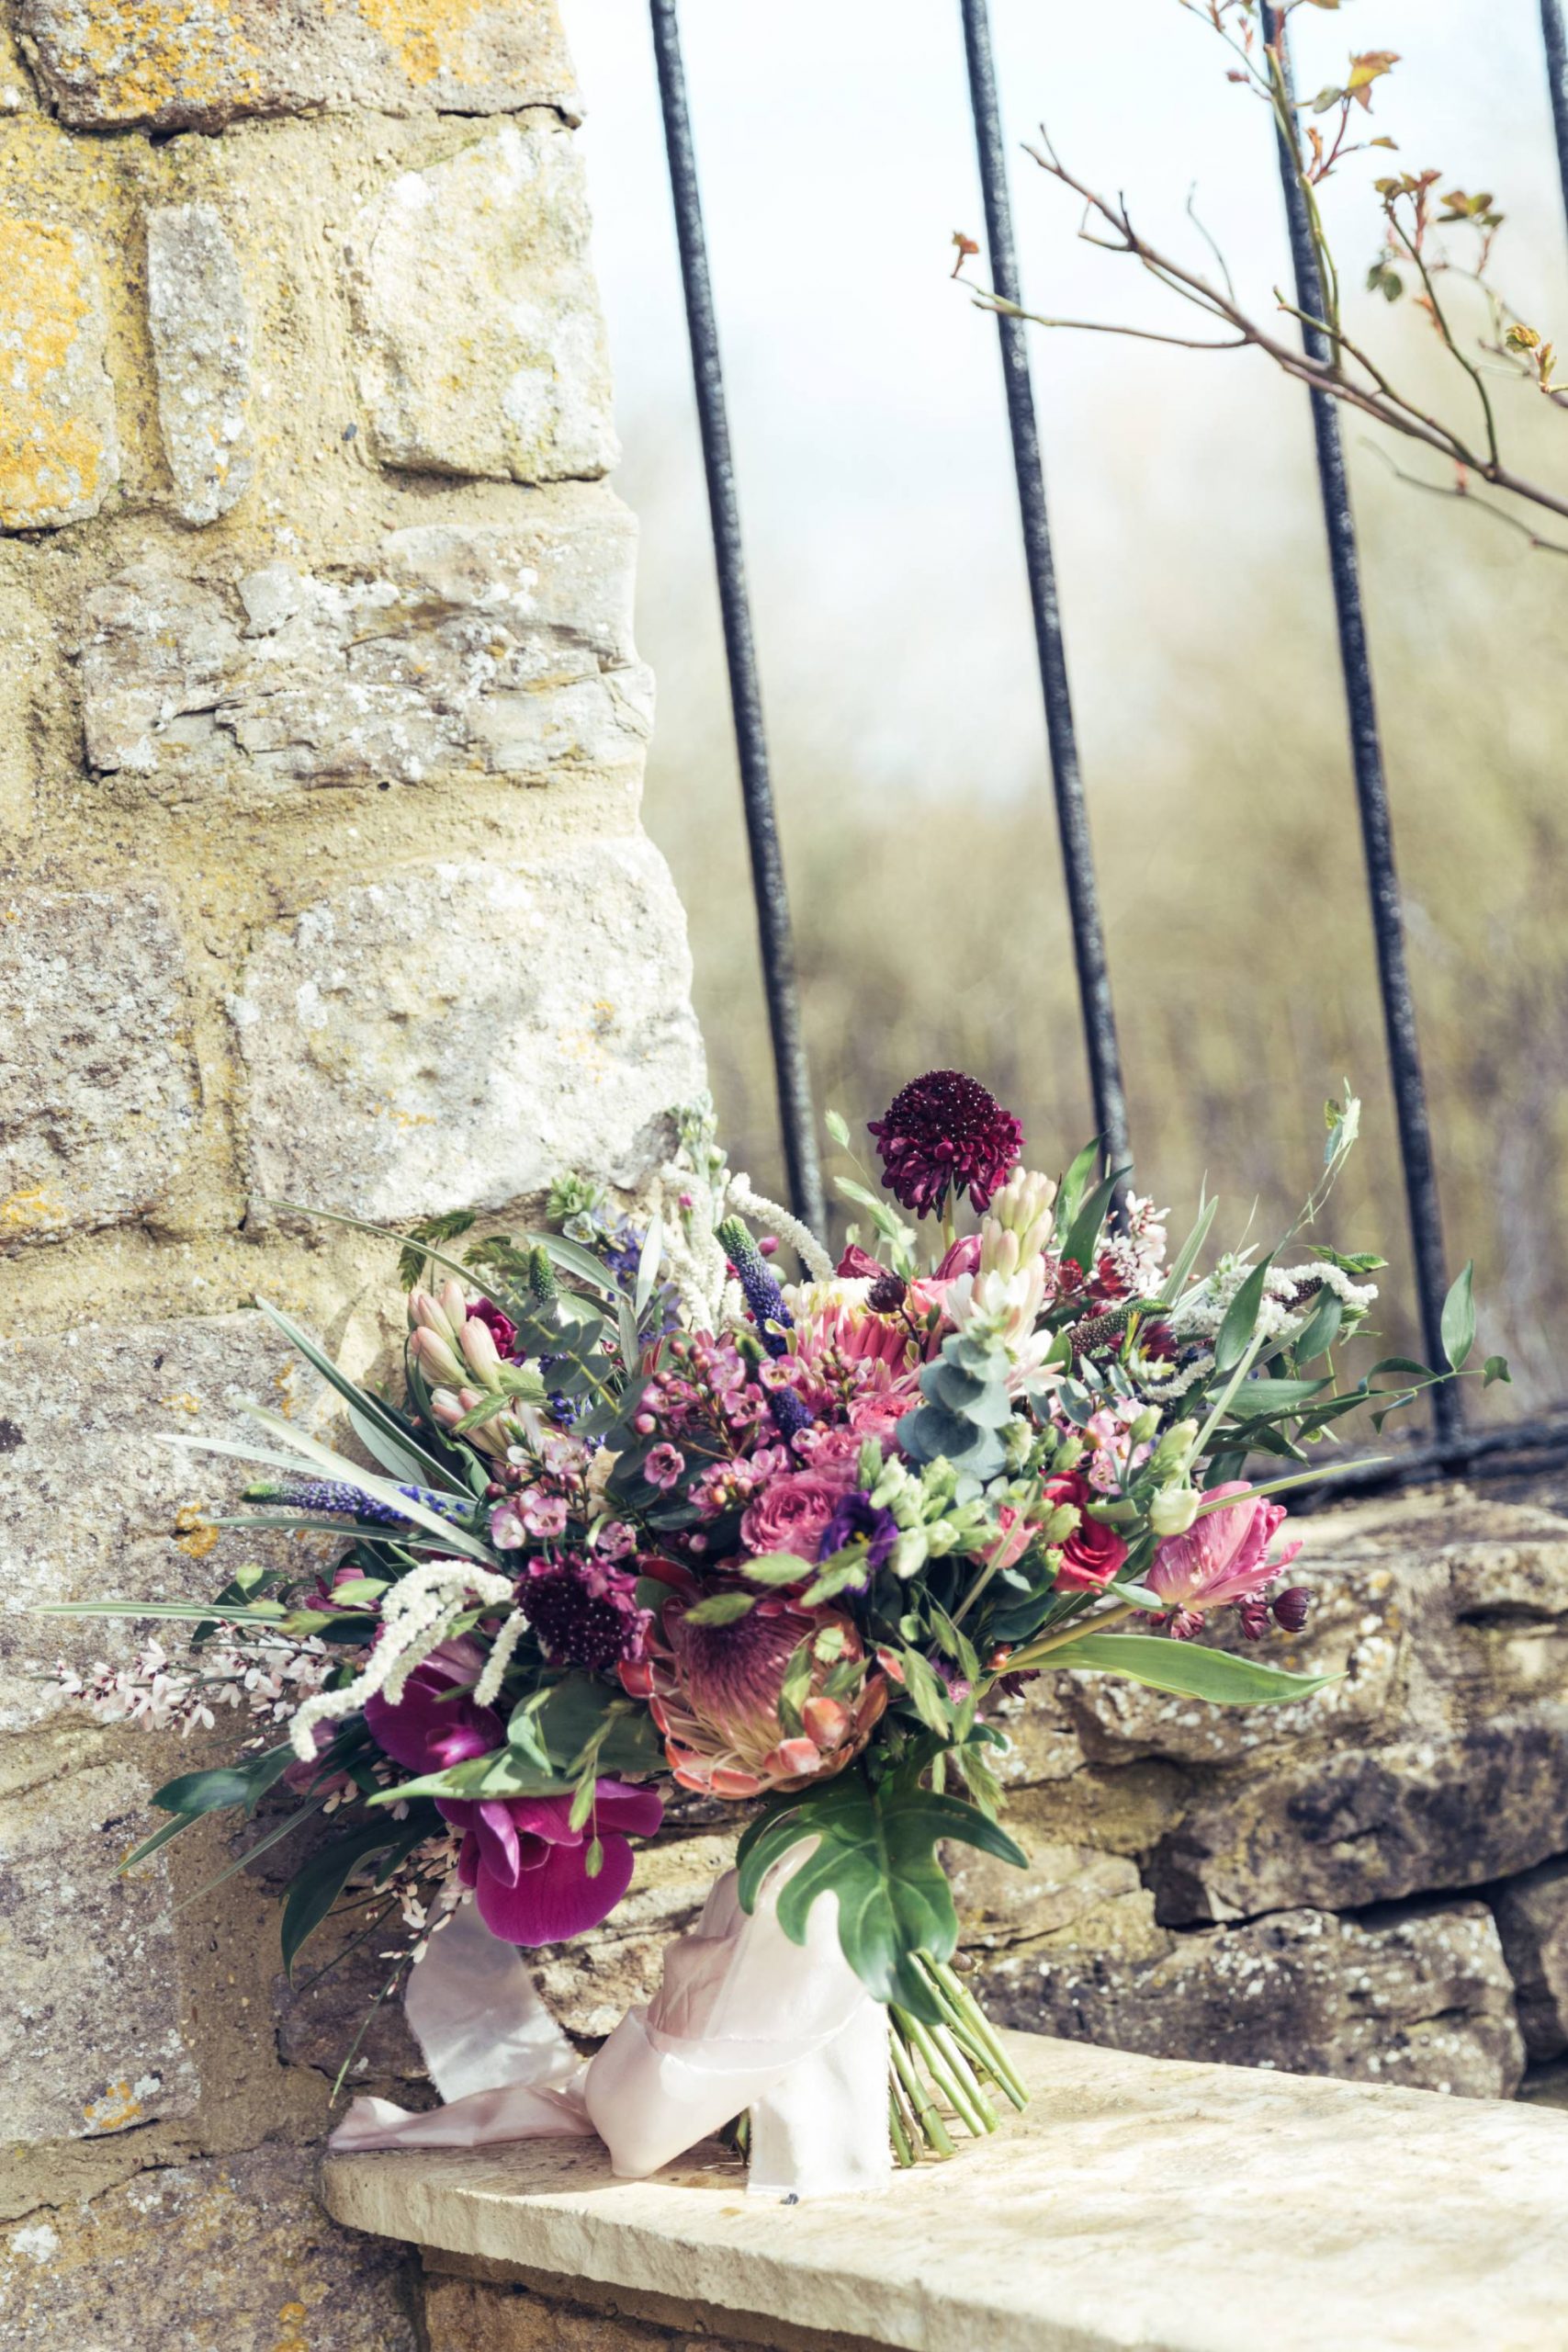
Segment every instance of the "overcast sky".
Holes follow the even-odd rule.
[[[862,763],[937,789],[985,710],[1001,787],[1038,757],[1039,725],[993,326],[946,279],[953,230],[981,230],[955,0],[684,0],[683,30],[769,698],[842,708]],[[1212,604],[1214,628],[1263,541],[1311,516],[1310,450],[1300,397],[1251,355],[1208,357],[1096,337],[1036,334],[1034,362],[1077,688],[1089,736],[1115,752],[1154,707],[1173,601],[1188,627]],[[712,719],[714,627],[704,506],[646,8],[640,0],[566,0],[565,14],[590,111],[584,131],[626,457],[619,485],[644,518],[642,639],[661,676],[661,753],[694,744]],[[1243,289],[1264,310],[1286,264],[1266,110],[1225,80],[1221,45],[1172,0],[994,0],[1007,128],[1021,141],[1043,116],[1065,159],[1094,184],[1124,188],[1145,232],[1195,253],[1182,209],[1190,184]],[[1525,311],[1561,301],[1562,236],[1534,0],[1355,0],[1339,10],[1298,10],[1301,85],[1337,78],[1351,45],[1404,52],[1374,124],[1399,137],[1404,163],[1437,163],[1459,184],[1497,187],[1510,215],[1509,290]],[[1015,151],[1013,184],[1027,300],[1057,311],[1183,327],[1185,314],[1121,264],[1077,243],[1075,201]],[[1349,166],[1340,196],[1347,269],[1359,277],[1373,244],[1367,159]]]

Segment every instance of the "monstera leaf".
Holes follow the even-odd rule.
[[[934,1849],[942,1838],[959,1840],[1021,1867],[1027,1858],[1013,1840],[968,1804],[919,1788],[917,1769],[905,1768],[874,1787],[854,1770],[764,1815],[748,1830],[739,1852],[741,1905],[750,1912],[770,1869],[802,1840],[815,1840],[814,1849],[784,1884],[778,1898],[779,1922],[791,1940],[804,1945],[808,1916],[818,1896],[829,1892],[838,1898],[840,1942],[846,1959],[875,1999],[897,2003],[930,2023],[942,2022],[912,1956],[922,1950],[943,1961],[951,1956],[957,1941],[957,1920],[950,1887]]]

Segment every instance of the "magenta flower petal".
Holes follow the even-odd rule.
[[[596,1825],[602,1834],[608,1831],[640,1837],[651,1837],[659,1831],[663,1818],[663,1801],[655,1791],[603,1778],[597,1785],[595,1812],[589,1826],[590,1831]]]
[[[580,1844],[589,1832],[571,1828],[570,1822],[570,1798],[564,1797],[516,1797],[506,1800],[506,1807],[518,1829],[549,1844]]]
[[[521,1871],[534,1864],[542,1853],[542,1841],[522,1836],[510,1804],[504,1801],[482,1801],[477,1806],[472,1833],[477,1841],[483,1871],[504,1884],[514,1885]]]
[[[505,1886],[480,1867],[476,1897],[480,1915],[495,1935],[513,1943],[529,1946],[567,1940],[598,1925],[615,1907],[629,1887],[634,1867],[633,1849],[625,1838],[612,1834],[601,1839],[603,1860],[598,1875],[590,1878],[586,1867],[588,1844],[547,1846],[540,1867],[524,1871],[513,1886]]]
[[[446,1696],[459,1684],[478,1679],[485,1655],[471,1642],[448,1643],[423,1660],[409,1678],[396,1703],[378,1691],[367,1700],[364,1711],[367,1726],[381,1749],[396,1762],[416,1774],[431,1773],[494,1750],[503,1742],[500,1718],[491,1709],[476,1707],[469,1698]]]

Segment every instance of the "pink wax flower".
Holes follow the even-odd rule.
[[[1287,1516],[1284,1507],[1255,1496],[1244,1482],[1233,1482],[1215,1487],[1205,1499],[1229,1496],[1239,1499],[1200,1516],[1188,1532],[1161,1540],[1145,1581],[1170,1608],[1169,1632],[1182,1639],[1199,1631],[1206,1611],[1230,1604],[1250,1602],[1300,1553],[1300,1539],[1288,1544],[1277,1557],[1269,1559],[1269,1546]]]
[[[633,1875],[634,1857],[628,1836],[651,1837],[662,1825],[663,1803],[656,1792],[604,1778],[597,1781],[593,1810],[580,1828],[571,1827],[570,1796],[475,1801],[438,1800],[438,1811],[465,1833],[457,1864],[460,1882],[474,1890],[479,1913],[495,1936],[517,1945],[532,1946],[568,1940],[600,1924],[625,1895]]]
[[[821,1536],[849,1486],[852,1474],[852,1461],[818,1470],[815,1468],[773,1479],[749,1506],[741,1521],[741,1537],[749,1552],[756,1557],[772,1553],[791,1553],[808,1562],[816,1562]]]
[[[1043,1490],[1045,1501],[1054,1508],[1073,1504],[1080,1513],[1078,1525],[1061,1546],[1062,1558],[1055,1584],[1057,1590],[1094,1591],[1102,1589],[1115,1576],[1127,1556],[1127,1545],[1111,1527],[1089,1516],[1088,1505],[1098,1498],[1086,1476],[1077,1472],[1046,1479]]]
[[[675,1487],[686,1467],[685,1459],[678,1448],[667,1442],[661,1442],[651,1449],[643,1465],[644,1476],[649,1484],[664,1492]]]

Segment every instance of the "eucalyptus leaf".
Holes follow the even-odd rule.
[[[1266,1283],[1272,1261],[1267,1258],[1252,1270],[1236,1292],[1222,1321],[1214,1348],[1215,1368],[1222,1374],[1230,1373],[1244,1356],[1255,1332],[1264,1299]]]

